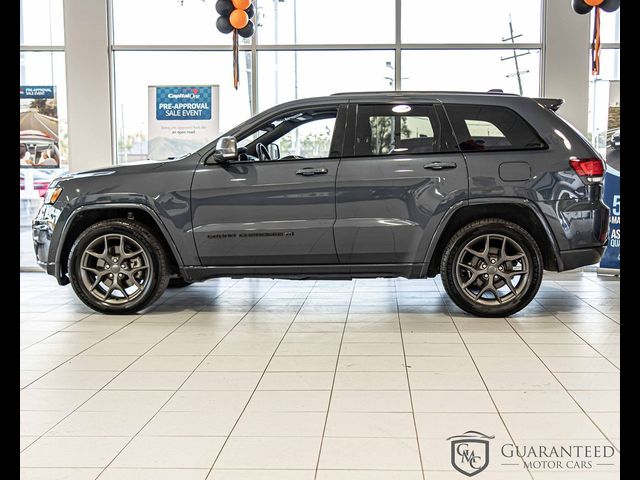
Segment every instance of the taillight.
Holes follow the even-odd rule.
[[[603,179],[605,171],[605,166],[603,161],[598,158],[588,158],[584,159],[573,157],[570,160],[570,164],[573,169],[582,179],[588,183],[600,183]]]

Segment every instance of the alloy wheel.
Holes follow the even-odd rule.
[[[135,239],[123,234],[105,234],[94,239],[86,248],[82,254],[80,265],[80,275],[82,283],[88,293],[92,295],[96,300],[112,305],[120,305],[133,301],[145,292],[150,286],[153,273],[153,266],[144,248]]]
[[[459,251],[455,263],[455,278],[460,290],[473,301],[479,304],[494,306],[513,302],[522,296],[530,283],[530,267],[526,253],[520,244],[508,236],[499,234],[485,234],[474,237]]]

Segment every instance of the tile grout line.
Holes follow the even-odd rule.
[[[143,353],[130,363],[117,374],[101,387],[95,391],[92,395],[73,409],[66,415],[40,435],[36,436],[39,437],[28,445],[28,446],[20,451],[24,451],[36,442],[42,438],[50,431],[65,420],[98,394],[103,391],[105,387],[127,370],[128,368],[139,360],[143,356],[185,324],[194,316],[199,312],[195,312],[183,322],[164,336]],[[82,353],[88,349],[100,343],[110,336],[115,334],[135,322],[145,315],[141,314],[103,339],[95,343],[90,347],[80,352],[40,377],[41,378],[45,376]],[[232,287],[230,285],[223,293]],[[34,382],[24,387],[25,389]],[[216,298],[221,295],[217,295]]]
[[[579,332],[577,332],[567,324],[559,318],[557,316],[555,312],[551,312],[552,316],[557,320],[566,327],[586,344],[597,353],[600,357],[605,359],[609,363],[620,372],[620,368],[613,363],[608,357],[604,355],[595,347],[588,341],[583,338]],[[591,323],[590,321],[585,323]],[[591,372],[594,373],[596,372]]]
[[[606,440],[610,442],[613,447],[619,452],[617,448],[609,438],[602,430],[598,424],[593,420],[579,403],[573,396],[563,383],[559,380],[555,373],[548,367],[544,361],[533,349],[519,333],[514,329],[513,329],[516,334],[525,344],[544,366],[557,382],[561,385],[563,389],[575,403],[581,411],[597,429],[603,436]]]
[[[158,409],[126,443],[106,465],[94,480],[97,480],[108,468],[115,460],[131,443],[138,435],[157,415],[162,409],[175,395],[195,372],[197,369],[218,346],[237,326],[255,306],[275,285],[274,283],[256,302],[229,330],[209,351],[187,376],[177,388],[173,392],[169,397]],[[215,297],[216,298],[232,288],[240,282],[239,280],[228,287],[220,294]],[[201,312],[196,311],[189,319],[181,324],[180,327],[189,321],[194,316]],[[174,329],[171,333],[175,332]]]
[[[323,445],[330,412],[331,403],[339,364],[340,356],[350,312],[357,281],[355,278],[351,281],[353,282],[351,293],[342,331],[339,347],[336,355],[336,359],[329,398],[327,405],[321,439],[318,451],[318,455],[315,467],[314,476],[314,480],[317,480]]]
[[[314,285],[309,290],[306,295],[304,300],[299,307],[278,343],[275,347],[265,367],[244,406],[233,425],[226,437],[220,449],[214,459],[212,464],[207,473],[205,480],[209,478],[217,462],[233,432],[243,415],[256,392],[270,365],[278,350],[302,308],[306,302],[318,281],[314,281]],[[276,281],[270,289],[265,294],[265,295],[275,286],[280,282]]]
[[[468,354],[471,359],[491,401],[509,437],[515,446],[517,444],[502,415],[484,378],[467,344],[451,314],[449,306],[446,303],[445,306],[449,312],[457,332]],[[535,480],[531,471],[527,467],[524,463],[524,468],[531,479]],[[507,324],[509,323],[503,318]]]
[[[394,280],[395,299],[396,309],[400,334],[400,342],[402,347],[404,363],[404,367],[406,377],[411,409],[411,414],[415,433],[415,437],[420,465],[421,475],[423,480],[426,480],[426,476],[424,462],[422,456],[422,451],[420,445],[420,436],[418,431],[412,392],[407,359],[403,333],[402,323],[400,313],[400,307],[398,301],[398,293],[396,281]]]

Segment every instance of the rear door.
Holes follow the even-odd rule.
[[[468,197],[468,178],[465,160],[455,144],[450,125],[438,101],[388,104],[375,104],[363,103],[350,106],[349,118],[352,129],[345,141],[345,150],[339,167],[336,184],[336,223],[334,229],[337,253],[342,264],[421,264],[438,224],[450,206]]]

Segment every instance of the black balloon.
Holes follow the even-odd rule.
[[[245,11],[248,15],[249,19],[253,18],[255,14],[255,10],[252,2],[250,5]]]
[[[226,34],[230,33],[232,32],[234,28],[233,27],[230,23],[228,17],[221,16],[217,19],[216,23],[216,27],[221,33]]]
[[[254,34],[255,30],[255,29],[254,25],[252,21],[249,21],[247,25],[243,28],[238,30],[238,34],[242,37],[244,38],[248,38],[252,36]]]
[[[613,12],[619,8],[620,6],[620,0],[604,0],[604,1],[600,6],[601,9],[606,12]]]
[[[215,5],[215,8],[218,14],[224,17],[228,17],[230,14],[235,8],[230,0],[218,0]]]
[[[572,0],[572,7],[575,12],[582,15],[582,14],[586,14],[590,12],[591,11],[593,7],[585,3],[584,0]]]

